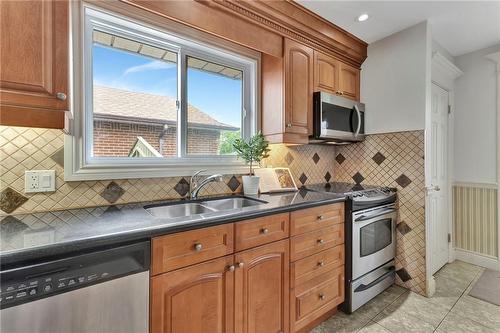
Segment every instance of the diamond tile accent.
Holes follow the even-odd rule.
[[[303,172],[299,178],[299,180],[302,184],[306,184],[304,183],[306,182],[308,178]]]
[[[320,156],[316,153],[315,153],[312,158],[315,164],[318,164],[319,160],[320,160]]]
[[[397,224],[396,228],[403,236],[405,235],[413,229],[405,223],[407,222],[402,221],[401,222]]]
[[[290,166],[294,160],[294,158],[290,152],[287,152],[287,153],[284,158],[285,161],[288,166]]]
[[[61,148],[49,157],[61,167],[63,168],[64,166],[64,148]]]
[[[356,184],[360,184],[365,178],[360,174],[362,173],[358,172],[351,178],[355,181]]]
[[[332,177],[331,178],[331,174],[327,171],[324,177],[325,181],[328,182],[330,181]]]
[[[398,185],[399,185],[403,188],[407,187],[412,181],[404,174],[402,174],[394,181],[396,181]]]
[[[340,152],[335,158],[335,159],[340,166],[346,159]]]
[[[186,195],[189,191],[189,182],[184,178],[183,178],[175,185],[174,190],[182,197],[186,196]]]
[[[401,279],[404,282],[406,282],[412,279],[412,278],[408,272],[407,272],[405,268],[402,268],[398,270],[397,269],[396,273]]]
[[[240,185],[240,181],[233,175],[227,183],[227,186],[232,190],[230,191],[235,192],[238,188]]]
[[[378,152],[372,157],[373,161],[379,165],[383,163],[386,159],[386,158],[382,153]]]
[[[353,182],[352,176],[358,172],[364,176],[363,184],[397,186],[398,190],[399,210],[396,247],[396,270],[403,269],[408,275],[403,279],[398,277],[397,284],[425,296],[426,289],[425,226],[425,200],[424,149],[424,131],[405,132],[371,135],[366,136],[366,140],[359,143],[336,147],[335,150],[337,155],[341,154],[345,159],[342,164],[335,163],[335,169],[332,173],[332,181]],[[378,161],[382,160],[377,152],[386,158],[379,166]],[[396,178],[399,182],[395,183]],[[406,279],[409,275],[410,279]]]
[[[112,180],[100,194],[107,202],[111,203],[115,203],[125,192],[123,188],[113,181]]]
[[[28,201],[28,198],[22,195],[13,189],[7,186],[0,194],[0,209],[5,212],[9,214],[13,212],[18,208]]]

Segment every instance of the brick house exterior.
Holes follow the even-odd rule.
[[[97,157],[125,157],[129,155],[136,142],[138,137],[142,138],[160,154],[165,157],[172,157],[176,155],[177,113],[174,99],[170,97],[127,91],[108,87],[94,86],[93,154]],[[221,131],[233,131],[239,129],[219,122],[200,110],[190,105],[188,109],[188,140],[187,145],[188,153],[194,154],[217,155]]]

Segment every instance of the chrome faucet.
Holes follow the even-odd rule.
[[[191,178],[190,179],[189,187],[190,195],[190,199],[195,200],[193,199],[197,199],[199,191],[206,185],[211,182],[219,181],[223,181],[223,176],[220,174],[215,174],[208,177],[204,179],[198,184],[196,180],[200,173],[207,171],[208,170],[200,170],[196,172],[195,172]]]

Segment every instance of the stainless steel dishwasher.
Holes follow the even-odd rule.
[[[0,272],[1,293],[0,298],[0,333],[127,333],[147,333],[149,322],[149,286],[150,242],[148,241],[59,259],[11,269]]]

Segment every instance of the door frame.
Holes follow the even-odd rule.
[[[496,63],[496,67],[497,85],[496,98],[497,128],[497,215],[497,222],[498,236],[497,240],[498,244],[497,265],[497,269],[500,270],[500,194],[500,132],[500,52],[490,54],[486,55],[486,58]]]
[[[427,189],[430,185],[430,178],[428,177],[430,168],[430,158],[429,160],[430,147],[431,111],[432,85],[434,84],[448,92],[448,102],[451,112],[448,116],[448,138],[447,142],[448,156],[448,161],[454,161],[454,131],[453,127],[454,121],[454,81],[464,73],[448,59],[436,50],[431,57],[431,80],[428,81],[427,88],[427,100],[425,114],[425,185],[426,189],[425,200],[426,211],[429,206]],[[454,261],[455,257],[453,246],[454,241],[453,232],[453,218],[451,194],[452,194],[453,163],[448,163],[447,170],[447,195],[446,199],[448,216],[448,232],[451,236],[451,240],[448,244],[448,262]],[[430,232],[431,228],[431,222],[428,214],[426,212],[425,217],[426,258],[432,258],[432,252],[431,246],[434,235]],[[426,293],[428,297],[435,293],[435,281],[431,271],[431,264],[430,259],[426,259]]]

